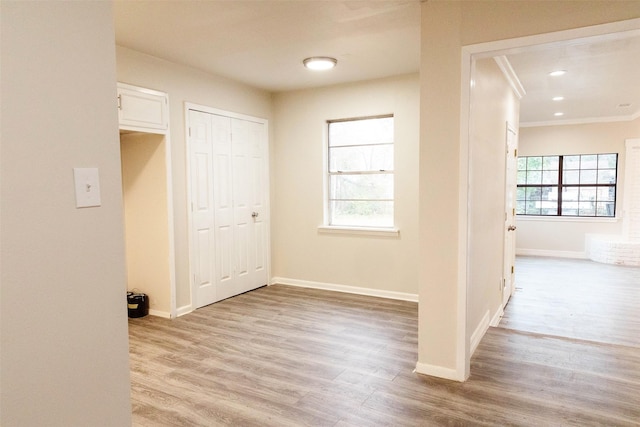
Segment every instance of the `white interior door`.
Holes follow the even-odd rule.
[[[504,257],[503,306],[506,306],[515,288],[515,244],[516,240],[515,209],[515,204],[517,169],[517,136],[515,131],[507,122],[506,137],[506,165],[505,188],[505,219],[504,242]]]
[[[209,197],[213,204],[208,213],[208,220],[213,230],[213,249],[203,250],[203,246],[196,241],[198,234],[199,213],[194,210],[192,224],[194,243],[191,247],[194,269],[193,280],[194,304],[196,308],[248,291],[267,284],[268,235],[267,231],[268,211],[265,205],[267,190],[267,148],[266,127],[264,123],[221,115],[189,110],[189,118],[198,124],[202,121],[208,122],[209,132],[205,132],[210,149],[211,180]],[[214,292],[209,292],[198,273],[206,259],[209,264]],[[203,179],[193,173],[194,168],[191,164],[192,176],[191,192],[193,201],[205,196],[193,192],[205,186],[195,180]],[[190,151],[196,150],[200,143],[193,138],[195,134],[192,128],[190,139]],[[199,206],[194,202],[193,209]],[[195,158],[193,152],[189,159]]]
[[[189,122],[190,127],[189,150],[191,197],[191,245],[192,249],[191,266],[195,307],[200,307],[216,300],[215,271],[215,249],[213,185],[213,151],[210,119],[207,114],[195,111],[189,111]]]

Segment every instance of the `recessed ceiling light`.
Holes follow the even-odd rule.
[[[561,76],[567,73],[566,72],[565,70],[556,70],[549,73],[550,76]]]
[[[562,96],[556,96],[551,99],[554,101],[560,101],[564,100],[564,97]]]
[[[328,57],[311,57],[303,60],[303,63],[306,68],[313,70],[327,70],[335,67],[338,61],[334,58]]]
[[[562,116],[565,114],[562,112],[558,112],[554,113],[554,116]]]

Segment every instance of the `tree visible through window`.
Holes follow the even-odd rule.
[[[520,215],[563,216],[615,217],[615,210],[617,171],[617,153],[604,154],[541,156],[518,157],[518,170],[516,204],[516,213]]]
[[[394,116],[380,116],[363,118],[328,121],[328,195],[327,204],[328,224],[335,226],[376,227],[393,227],[394,220]]]

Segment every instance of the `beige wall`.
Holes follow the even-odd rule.
[[[109,2],[23,2],[1,1],[1,76],[0,97],[2,101],[1,182],[0,323],[1,327],[0,424],[4,426],[126,426],[131,424],[131,417],[123,230],[117,113],[115,107],[116,85],[113,18]],[[73,167],[95,167],[99,169],[102,207],[75,209]]]
[[[585,246],[585,233],[606,234],[622,234],[622,214],[625,165],[625,139],[640,137],[640,118],[632,121],[537,127],[527,127],[520,129],[520,145],[519,156],[541,155],[615,153],[619,154],[616,219],[562,218],[533,218],[519,217],[517,223],[517,248],[522,253],[556,254],[562,256],[584,256]]]
[[[272,275],[277,277],[413,294],[417,294],[417,203],[419,84],[418,74],[393,78],[310,90],[295,91],[275,95],[275,132],[272,169]],[[395,117],[395,222],[400,231],[400,237],[383,237],[318,233],[318,226],[323,224],[323,207],[324,145],[327,120],[385,114],[393,113]]]
[[[474,113],[470,125],[469,203],[471,207],[469,217],[469,228],[468,297],[467,326],[470,333],[489,325],[482,323],[488,312],[490,320],[502,307],[502,296],[501,287],[503,275],[505,218],[506,122],[515,130],[519,126],[519,100],[493,58],[489,58],[476,61],[473,77],[474,83],[471,93],[471,108]]]
[[[459,179],[465,172],[461,170],[466,154],[460,151],[462,141],[461,134],[461,110],[468,107],[461,99],[462,76],[461,48],[466,45],[576,28],[614,21],[640,17],[640,1],[614,2],[605,1],[587,2],[561,1],[465,2],[429,1],[422,3],[421,66],[420,208],[419,337],[419,366],[422,372],[462,379],[468,375],[469,357],[467,343],[469,334],[465,321],[467,303],[474,304],[466,299],[467,284],[465,279],[467,259],[466,236],[466,186],[459,186]]]
[[[165,158],[166,140],[164,135],[139,133],[127,133],[120,136],[124,206],[127,277],[127,289],[146,293],[149,298],[149,310],[168,318],[171,311],[171,295],[167,192],[166,162]]]
[[[264,91],[252,88],[242,84],[181,65],[173,63],[118,46],[116,52],[118,81],[169,93],[170,131],[173,184],[175,251],[176,267],[176,301],[177,308],[189,309],[191,302],[191,295],[189,275],[189,250],[188,229],[186,151],[184,103],[189,102],[224,110],[267,119],[271,119],[271,95]]]

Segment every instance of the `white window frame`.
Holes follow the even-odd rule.
[[[392,202],[394,207],[393,216],[393,225],[389,226],[368,226],[364,225],[360,226],[352,225],[347,226],[341,225],[331,225],[330,201],[330,177],[333,175],[342,175],[347,172],[331,172],[329,167],[330,153],[329,128],[332,123],[356,121],[361,120],[385,118],[395,118],[393,113],[378,115],[329,120],[325,124],[324,153],[324,166],[323,170],[324,178],[324,193],[323,197],[324,211],[324,224],[318,227],[319,232],[333,234],[346,234],[367,235],[385,237],[393,237],[399,235],[399,231],[395,226],[395,207],[396,203],[395,190],[395,166],[393,170],[377,171],[360,171],[348,172],[348,174],[353,175],[389,174],[394,175],[394,185]],[[395,153],[395,131],[394,129],[393,148]],[[367,144],[354,144],[354,146],[361,145]]]

